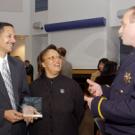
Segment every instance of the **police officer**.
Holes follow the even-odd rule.
[[[99,117],[105,121],[105,134],[114,135],[135,135],[135,6],[133,7],[132,7],[126,11],[123,17],[121,26],[119,30],[119,33],[123,42],[123,44],[128,45],[134,47],[133,51],[125,60],[122,64],[116,77],[114,81],[111,86],[112,87],[102,87],[98,84],[88,79],[87,81],[89,84],[89,90],[93,95],[93,97],[90,97],[84,96],[84,98],[87,102],[92,112],[95,117]]]

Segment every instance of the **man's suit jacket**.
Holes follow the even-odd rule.
[[[13,124],[8,121],[5,119],[4,118],[4,111],[12,109],[12,108],[9,97],[7,91],[6,87],[5,86],[4,81],[0,72],[0,135],[25,135],[24,131],[25,123],[23,121],[19,122]],[[10,56],[8,56],[8,61],[11,74],[11,78],[13,87],[13,91],[15,96],[15,100],[17,108],[19,109],[20,103],[24,95],[28,93],[29,92],[27,83],[26,79],[26,75],[24,66],[22,62]]]

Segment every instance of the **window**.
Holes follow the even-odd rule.
[[[44,10],[48,10],[48,0],[35,0],[35,12],[44,11]]]

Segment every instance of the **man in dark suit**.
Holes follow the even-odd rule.
[[[25,123],[23,120],[23,115],[20,111],[19,113],[19,108],[21,100],[26,93],[28,93],[28,86],[26,80],[26,75],[24,65],[22,62],[8,55],[12,50],[15,43],[16,42],[15,37],[15,31],[13,25],[9,23],[1,22],[0,23],[0,135],[25,135]],[[4,64],[5,63],[7,69],[8,75],[6,76]]]
[[[122,20],[122,24],[119,30],[119,33],[124,44],[132,46],[134,48],[132,53],[128,56],[126,58],[121,65],[116,77],[110,87],[102,87],[98,84],[88,79],[87,81],[89,84],[89,89],[90,91],[93,95],[93,97],[89,97],[85,96],[84,98],[88,103],[90,109],[95,117],[99,117],[105,120],[105,135],[107,134],[112,135],[135,135],[135,6],[127,10],[124,15]]]
[[[31,84],[33,81],[34,68],[33,67],[29,60],[25,60],[24,64],[25,62],[25,68],[27,76],[27,80],[28,84]]]

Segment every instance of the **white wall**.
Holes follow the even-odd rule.
[[[108,28],[107,43],[107,57],[111,60],[118,62],[119,65],[120,59],[120,42],[118,32],[119,27],[110,27]]]
[[[110,15],[109,22],[110,26],[119,26],[120,24],[120,19],[118,19],[117,14],[118,11],[122,9],[126,9],[130,7],[135,5],[135,0],[110,0]]]
[[[109,1],[107,0],[58,0],[60,1],[49,0],[49,4],[48,21],[49,23],[56,22],[68,21],[82,19],[93,18],[102,16],[106,17],[108,13],[108,7]]]
[[[50,42],[55,44],[58,46],[63,46],[68,50],[67,53],[67,59],[72,63],[73,67],[73,68],[80,69],[78,68],[86,69],[93,68],[93,69],[97,67],[97,63],[100,58],[102,57],[106,57],[107,53],[106,51],[107,51],[105,39],[106,35],[106,30],[103,26],[103,28],[93,28],[76,30],[64,31],[60,32],[56,32],[49,34],[50,38]]]
[[[107,20],[107,25],[106,27],[96,28],[82,29],[78,30],[73,30],[57,32],[52,32],[48,33],[48,37],[49,43],[54,43],[59,46],[64,46],[68,51],[69,52],[67,57],[69,61],[73,64],[73,68],[96,68],[98,60],[103,57],[106,57],[112,60],[119,62],[120,45],[119,42],[118,34],[117,32],[118,28],[111,26],[115,26],[119,25],[120,21],[117,17],[117,11],[124,8],[127,8],[134,5],[135,1],[133,0],[100,0],[93,0],[95,1],[87,0],[84,1],[80,0],[62,0],[56,1],[50,0],[49,2],[48,23],[62,22],[75,20],[91,18],[104,16]]]
[[[16,44],[15,44],[13,52],[11,52],[11,55],[14,56],[19,56],[22,61],[26,60],[25,59],[25,38],[23,37],[17,37],[16,40]]]
[[[105,27],[100,27],[96,28],[88,28],[75,30],[71,30],[58,32],[52,32],[48,33],[48,37],[49,43],[53,43],[59,46],[63,46],[67,49],[68,55],[67,53],[67,58],[72,64],[74,69],[86,69],[93,68],[93,69],[97,67],[98,60],[103,57],[107,57],[107,43],[106,38],[107,34],[107,28]],[[48,21],[50,23],[58,22],[62,22],[76,20],[92,18],[99,17],[104,17],[108,20],[108,14],[109,8],[108,10],[109,1],[107,0],[93,0],[95,1],[89,0],[84,0],[86,1],[78,0],[61,0],[57,1],[49,0],[49,4]]]
[[[37,57],[41,51],[42,50],[48,45],[48,39],[47,35],[35,35],[31,37],[32,39],[32,51],[31,49],[32,55],[32,63],[34,67],[34,72],[35,70],[34,75],[35,79],[37,76]]]
[[[22,5],[21,9],[22,8],[20,12],[16,11],[17,12],[13,11],[15,12],[8,11],[10,12],[7,11],[4,11],[0,12],[0,21],[3,21],[12,23],[15,27],[17,35],[29,35],[30,33],[31,17],[31,0],[22,0]],[[10,6],[7,2],[7,5],[10,9]]]
[[[0,11],[3,12],[3,11],[6,12],[4,11],[9,12],[18,12],[22,11],[22,7],[23,3],[22,5],[23,1],[21,0],[11,0],[13,1],[7,0],[1,0],[0,3],[1,1],[0,7]]]
[[[54,43],[59,46],[63,46],[67,49],[68,53],[68,58],[73,64],[73,68],[96,68],[98,60],[102,57],[107,57],[113,60],[119,61],[119,42],[117,32],[117,28],[112,26],[118,26],[120,20],[116,17],[118,9],[123,9],[127,8],[132,5],[135,5],[135,1],[133,0],[82,0],[62,0],[56,1],[52,0],[48,0],[49,4],[48,11],[39,12],[35,13],[35,0],[22,0],[22,5],[21,10],[11,12],[5,11],[0,12],[1,21],[6,21],[10,22],[14,24],[18,35],[25,35],[25,57],[31,60],[36,67],[36,58],[40,51],[46,46],[50,43]],[[100,17],[102,16],[107,19],[107,25],[106,27],[72,30],[57,32],[46,33],[46,31],[42,30],[33,29],[32,27],[33,23],[37,22],[41,22],[42,25],[49,23],[62,22],[75,20],[86,19],[91,18]]]

